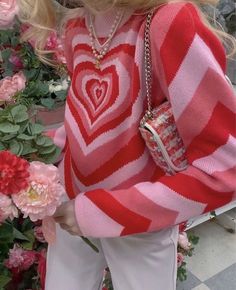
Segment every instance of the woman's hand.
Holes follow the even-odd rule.
[[[70,201],[65,202],[60,206],[57,209],[54,215],[53,216],[55,220],[60,226],[61,228],[65,230],[72,235],[77,235],[81,236],[83,235],[78,225],[75,214],[74,205],[74,200],[70,200]]]

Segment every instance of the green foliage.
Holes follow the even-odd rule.
[[[67,83],[67,72],[63,66],[53,67],[42,63],[36,55],[32,46],[28,43],[22,43],[20,40],[20,25],[17,21],[13,29],[0,31],[0,80],[6,77],[11,77],[17,72],[22,71],[27,80],[25,89],[17,93],[13,98],[12,103],[0,102],[0,151],[5,150],[9,150],[13,153],[29,161],[33,161],[37,160],[45,163],[52,164],[56,162],[61,151],[45,133],[45,129],[41,124],[34,122],[34,110],[35,104],[53,110],[56,106],[64,104],[67,92],[67,86],[61,86],[63,80]],[[39,275],[37,271],[38,260],[26,271],[20,271],[16,284],[14,274],[14,272],[7,269],[4,263],[9,257],[9,252],[16,244],[25,250],[36,252],[38,258],[41,250],[47,248],[47,244],[37,241],[35,237],[34,229],[37,224],[21,216],[12,220],[7,220],[0,225],[0,290],[23,290],[28,289],[41,290]],[[52,83],[62,88],[54,93],[53,86],[49,87]],[[18,65],[12,63],[12,56],[19,59]]]
[[[12,280],[14,274],[9,270],[5,267],[4,263],[9,256],[9,252],[13,247],[16,244],[20,245],[24,250],[34,251],[38,252],[44,248],[48,248],[47,247],[46,243],[41,243],[35,239],[34,233],[34,229],[35,225],[29,218],[23,219],[21,215],[18,219],[14,219],[13,221],[7,220],[2,224],[0,226],[0,290],[4,290],[13,289],[20,290],[30,289],[41,290],[40,282],[37,271],[37,264],[33,264],[28,270],[20,273],[21,277],[21,280],[17,286],[17,289],[14,281]]]
[[[41,124],[35,123],[30,120],[30,115],[29,115],[27,107],[23,105],[11,105],[0,111],[0,150],[9,150],[16,155],[21,156],[30,161],[36,160],[41,161],[47,163],[54,163],[60,153],[59,148],[55,146],[50,138],[44,135],[44,128]]]
[[[178,267],[177,272],[177,276],[179,281],[181,281],[181,282],[186,280],[187,278],[186,262],[183,262],[181,266],[182,267]]]
[[[22,43],[20,40],[20,31],[21,27],[17,21],[13,29],[0,31],[0,51],[2,59],[0,73],[0,79],[8,76],[12,76],[20,70],[23,72],[27,80],[27,84],[26,88],[15,96],[17,103],[25,104],[28,108],[34,104],[40,105],[49,109],[53,109],[57,104],[64,104],[67,93],[67,88],[63,88],[58,92],[49,91],[49,84],[52,80],[60,84],[65,79],[67,79],[67,72],[65,66],[61,64],[53,67],[41,62],[35,53],[33,47],[28,43]],[[12,55],[17,56],[21,61],[23,66],[20,68],[15,67],[10,58]],[[50,55],[48,55],[49,59]]]
[[[6,285],[11,281],[11,276],[4,275],[0,275],[0,290],[4,290]]]

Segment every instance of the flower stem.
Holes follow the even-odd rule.
[[[82,236],[81,235],[81,239],[88,245],[96,252],[99,253],[99,250],[89,239]]]

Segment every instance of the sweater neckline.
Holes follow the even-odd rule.
[[[97,37],[102,39],[108,37],[109,32],[114,20],[116,13],[115,9],[112,9],[107,12],[97,14],[94,18],[94,25],[97,35]],[[123,18],[118,28],[116,33],[118,33],[121,28],[132,18],[134,14],[134,10],[128,9],[130,10],[125,11]],[[89,13],[90,13],[87,9],[85,12],[85,25],[89,32],[90,20]]]

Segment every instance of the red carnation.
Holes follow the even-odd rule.
[[[28,171],[29,165],[29,163],[25,160],[15,155],[8,151],[0,151],[0,192],[6,195],[10,195],[13,194],[18,193],[22,190],[26,189],[28,186],[28,178],[30,175]]]

